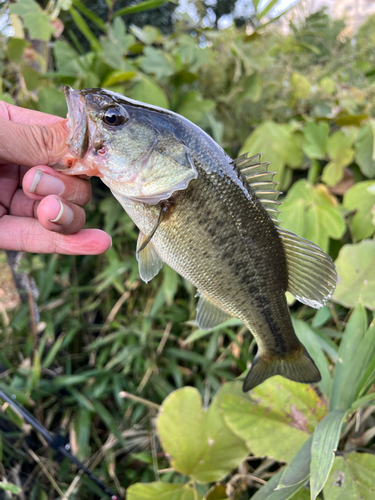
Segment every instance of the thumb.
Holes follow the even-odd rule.
[[[67,120],[62,120],[50,125],[33,124],[29,125],[10,121],[0,117],[0,163],[7,163],[21,165],[28,167],[32,167],[36,165],[50,165],[58,162],[61,158],[68,150],[66,142],[68,137],[68,127]]]

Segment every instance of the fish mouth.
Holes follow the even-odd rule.
[[[64,92],[68,108],[69,130],[68,145],[70,154],[72,154],[75,158],[80,159],[84,158],[88,150],[89,144],[89,135],[87,115],[85,101],[81,91],[75,90],[68,86],[64,86]]]

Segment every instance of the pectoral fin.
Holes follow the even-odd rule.
[[[140,231],[137,243],[137,248],[136,257],[138,261],[139,268],[139,272],[141,279],[147,283],[155,276],[156,276],[162,267],[163,266],[163,262],[157,252],[151,240],[150,236],[146,236]]]
[[[198,326],[201,330],[207,330],[212,328],[226,321],[233,317],[224,311],[211,300],[203,294],[201,294],[198,302],[196,319]]]
[[[170,208],[170,206],[169,202],[165,201],[161,206],[161,208],[158,219],[156,224],[148,236],[144,238],[144,240],[140,246],[137,245],[137,254],[138,254],[144,250],[145,248],[150,242],[156,231],[160,225],[167,216]],[[139,244],[139,240],[138,238],[138,242]]]
[[[333,294],[337,281],[337,275],[335,266],[331,258],[315,244],[298,236],[291,232],[281,228],[278,228],[279,235],[282,240],[287,260],[287,264],[289,277],[288,291],[294,295],[297,300],[314,308],[320,308],[330,299]]]

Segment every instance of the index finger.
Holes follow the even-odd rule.
[[[7,103],[3,101],[0,101],[0,117],[7,119],[14,122],[25,124],[31,124],[35,123],[43,125],[47,125],[55,123],[63,119],[63,118],[45,113],[15,106]]]

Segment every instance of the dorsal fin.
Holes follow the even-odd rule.
[[[330,256],[325,253],[314,243],[302,238],[291,232],[282,228],[278,228],[278,232],[282,241],[287,261],[289,280],[288,287],[288,291],[294,295],[297,300],[314,308],[321,308],[331,297],[337,284],[337,275],[335,266]]]
[[[276,200],[281,193],[281,191],[276,191],[275,188],[278,183],[273,181],[273,178],[276,172],[268,171],[268,168],[271,162],[260,162],[262,152],[249,157],[247,152],[236,159],[233,163],[240,171],[248,183],[255,192],[259,200],[268,213],[268,214],[277,227],[281,223],[277,218],[279,213],[278,206],[282,203]]]

